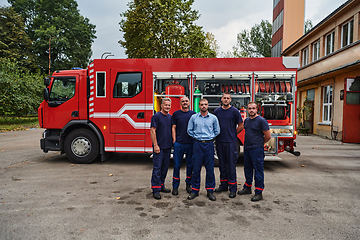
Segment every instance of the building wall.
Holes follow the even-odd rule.
[[[315,89],[314,109],[313,132],[315,134],[323,136],[330,138],[335,138],[334,130],[337,132],[336,139],[338,140],[342,140],[343,118],[343,114],[344,100],[340,100],[340,93],[344,88],[344,83],[346,78],[354,78],[360,76],[360,66],[356,69],[337,74],[333,77],[324,79],[323,81],[311,84],[298,88],[298,106],[302,106],[306,95],[308,90]],[[322,124],[322,110],[323,92],[323,87],[329,85],[333,85],[333,107],[332,122],[330,125]]]
[[[283,50],[287,48],[304,34],[305,2],[304,0],[285,0],[284,3],[284,21],[283,28],[284,26],[283,35],[283,46],[282,50]]]
[[[298,107],[302,107],[308,89],[315,89],[314,109],[313,120],[313,133],[330,138],[342,139],[343,123],[344,100],[340,100],[340,93],[344,88],[344,84],[345,78],[354,78],[360,76],[360,13],[360,0],[349,0],[328,16],[308,33],[300,38],[283,52],[283,56],[300,56],[300,67],[298,70]],[[322,118],[324,106],[323,102],[324,92],[324,87],[331,84],[333,90],[331,110],[331,122],[324,123]],[[342,37],[342,26],[350,21],[348,20],[353,20],[354,24],[352,29],[353,35],[353,42],[346,46],[342,47],[341,43]],[[326,37],[334,31],[333,39],[334,41],[334,51],[326,56]],[[319,59],[314,59],[314,44],[320,40],[320,49]],[[308,51],[307,58],[303,59],[306,56],[305,51]]]
[[[274,57],[279,57],[283,50],[290,46],[294,42],[304,34],[304,26],[305,4],[305,0],[280,0],[278,1],[274,1],[275,6],[273,6],[273,29],[278,28],[272,35],[272,48],[273,46],[272,55]],[[281,19],[281,21],[276,21],[277,17]],[[278,17],[282,15],[282,18]]]
[[[348,63],[354,62],[360,59],[360,42],[358,41],[347,47],[346,47],[324,57],[319,61],[311,62],[305,66],[300,67],[298,73],[298,82],[306,81],[308,79],[312,77],[320,74],[324,72],[330,71]],[[302,55],[299,51],[299,56]],[[301,62],[301,57],[300,60]]]

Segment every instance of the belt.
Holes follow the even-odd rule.
[[[213,139],[209,140],[200,140],[194,139],[197,140],[199,142],[206,143],[213,142]]]

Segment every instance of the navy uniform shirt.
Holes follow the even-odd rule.
[[[245,135],[245,139],[244,148],[247,149],[252,149],[265,146],[264,145],[264,135],[263,131],[269,130],[269,126],[267,120],[260,116],[255,117],[257,118],[252,119],[249,117],[245,119],[244,123]]]
[[[149,127],[155,127],[156,129],[156,137],[158,145],[160,149],[164,149],[171,148],[172,146],[171,122],[171,116],[170,114],[164,115],[163,113],[159,112],[152,116],[151,121],[151,126]]]
[[[243,122],[242,118],[239,111],[236,108],[232,107],[226,110],[221,107],[220,107],[216,109],[215,109],[214,113],[217,117],[219,121],[221,131],[219,135],[217,136],[216,141],[223,142],[236,142],[237,138],[236,128],[238,123]]]
[[[184,144],[193,142],[193,138],[189,136],[187,132],[187,128],[189,120],[193,114],[197,113],[191,110],[184,112],[182,110],[178,110],[174,112],[172,116],[172,125],[176,125],[176,142]]]

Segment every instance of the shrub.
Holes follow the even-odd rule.
[[[27,116],[25,115],[36,113],[38,107],[42,100],[42,76],[39,74],[32,74],[27,70],[20,67],[17,61],[13,61],[5,58],[0,58],[0,116]]]

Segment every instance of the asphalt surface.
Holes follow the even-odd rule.
[[[301,157],[296,157],[288,153],[280,153],[281,161],[265,161],[265,182],[264,199],[259,202],[250,202],[251,195],[239,196],[233,199],[228,198],[228,193],[215,194],[217,199],[214,203],[207,198],[204,183],[205,171],[202,172],[200,196],[191,201],[186,199],[188,195],[185,190],[185,165],[181,170],[181,183],[178,196],[162,193],[162,200],[156,200],[152,198],[150,186],[152,163],[149,154],[113,154],[108,161],[82,165],[70,163],[66,156],[55,152],[43,153],[39,147],[39,141],[42,129],[24,131],[0,133],[0,239],[190,239],[360,239],[360,233],[360,144],[347,144],[314,136],[299,136],[297,150],[301,152]],[[239,189],[244,181],[243,164],[241,159],[237,165]],[[173,167],[171,163],[165,185],[171,189]],[[219,172],[216,167],[215,172],[217,186],[219,182]]]

